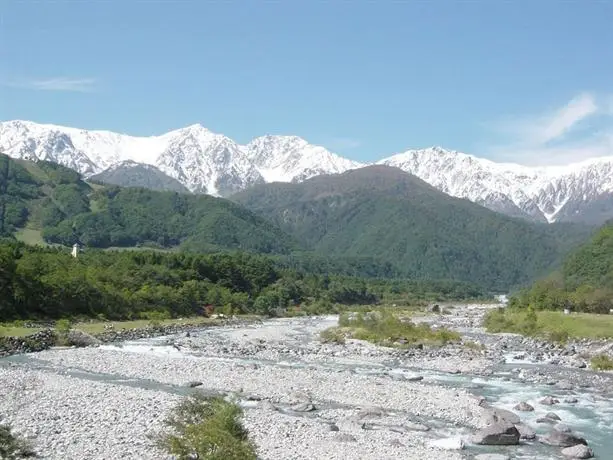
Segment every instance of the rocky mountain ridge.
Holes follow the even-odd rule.
[[[269,182],[298,182],[323,174],[336,174],[367,165],[340,156],[321,146],[313,145],[298,136],[264,135],[243,146],[223,135],[215,133],[198,124],[175,130],[159,136],[137,137],[106,131],[95,131],[15,120],[0,123],[0,151],[16,158],[49,160],[77,170],[86,177],[101,174],[111,168],[115,182],[122,184],[122,176],[117,173],[117,166],[127,161],[156,167],[156,184],[160,172],[177,181],[193,193],[205,193],[217,196],[228,196],[257,184]],[[449,195],[467,199],[504,214],[544,222],[571,221],[597,224],[613,217],[613,156],[561,167],[545,167],[535,168],[512,164],[498,163],[471,155],[438,147],[410,150],[382,159],[376,163],[397,167],[422,179]],[[130,178],[131,167],[122,169],[125,183],[133,182]]]

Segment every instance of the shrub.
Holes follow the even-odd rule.
[[[7,460],[14,460],[26,458],[33,458],[38,456],[36,454],[32,449],[28,442],[11,433],[11,428],[7,425],[0,425],[0,459]]]
[[[218,397],[209,398],[196,393],[182,401],[171,413],[165,422],[171,429],[170,433],[161,434],[158,440],[159,446],[179,460],[197,459],[206,460],[256,460],[255,447],[248,438],[248,434],[240,421],[242,410],[238,405]]]
[[[56,331],[59,335],[63,336],[67,335],[71,328],[71,321],[67,319],[61,319],[57,321],[56,320],[55,327]]]
[[[593,356],[590,363],[592,368],[596,370],[613,370],[613,359],[607,355],[603,354]]]
[[[341,328],[335,327],[331,327],[320,332],[320,340],[324,343],[332,343],[343,344],[346,342],[345,333]]]

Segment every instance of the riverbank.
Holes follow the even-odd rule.
[[[227,325],[239,326],[262,320],[256,316],[240,316],[226,317],[217,315],[213,317],[201,317],[172,319],[155,322],[144,320],[110,322],[106,321],[96,321],[75,323],[70,329],[62,334],[48,324],[41,327],[27,327],[21,326],[3,327],[0,337],[0,358],[15,354],[36,352],[49,349],[57,345],[80,346],[86,346],[123,341],[145,339],[181,333],[197,331],[204,328]],[[61,335],[69,336],[61,339]]]
[[[385,347],[349,338],[344,344],[320,342],[318,333],[337,324],[336,316],[268,320],[264,322],[208,328],[145,339],[112,342],[89,348],[48,350],[33,354],[13,356],[0,361],[0,414],[20,432],[26,434],[46,459],[119,458],[166,459],[147,437],[158,430],[164,414],[181,396],[193,391],[231,395],[245,407],[244,420],[263,460],[310,459],[395,459],[399,458],[446,459],[475,458],[477,454],[495,453],[515,459],[562,459],[562,448],[523,438],[518,445],[505,447],[474,444],[474,438],[492,417],[493,408],[513,410],[522,431],[545,439],[552,430],[553,424],[536,422],[553,412],[601,456],[613,449],[608,434],[613,427],[613,405],[609,394],[613,381],[610,374],[596,374],[589,370],[545,364],[513,363],[510,355],[528,351],[530,344],[513,335],[492,335],[484,332],[478,320],[489,306],[455,306],[449,314],[414,317],[435,327],[445,326],[462,334],[462,343],[406,349]],[[530,412],[514,411],[515,406],[523,400],[535,409]],[[542,402],[547,395],[558,402],[551,405]],[[565,385],[574,377],[583,384]],[[483,346],[465,346],[474,342]]]

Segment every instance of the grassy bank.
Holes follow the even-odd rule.
[[[458,341],[462,338],[458,333],[443,328],[433,329],[427,324],[415,324],[410,321],[410,316],[406,313],[395,313],[388,311],[373,311],[365,313],[343,313],[340,317],[338,326],[322,331],[320,340],[327,342],[344,343],[347,338],[363,340],[380,345],[395,347],[407,347],[419,344],[442,345],[452,341]]]
[[[102,333],[110,326],[116,331],[136,329],[143,329],[151,326],[194,325],[194,326],[203,325],[216,324],[222,321],[218,319],[200,316],[196,317],[192,317],[176,319],[150,320],[146,319],[127,321],[97,321],[79,322],[71,324],[70,328],[79,330],[94,335]],[[31,327],[25,327],[21,321],[18,321],[10,323],[0,324],[0,337],[22,337],[30,335],[43,330],[43,328]],[[245,316],[246,320],[253,316]]]
[[[613,338],[613,315],[606,315],[582,313],[575,313],[568,315],[558,311],[542,311],[507,309],[493,309],[485,315],[484,326],[489,333],[506,332],[517,333],[528,336],[542,337],[551,340],[561,342],[574,338],[585,338],[594,339]]]

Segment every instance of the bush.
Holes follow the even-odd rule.
[[[596,370],[603,370],[607,371],[609,370],[613,370],[613,359],[607,355],[603,354],[593,356],[590,363],[592,368]]]
[[[443,328],[433,329],[428,324],[415,324],[406,319],[402,319],[390,312],[384,311],[373,311],[365,313],[343,313],[339,319],[339,326],[347,328],[352,338],[363,340],[386,346],[392,346],[407,345],[419,343],[440,344],[444,345],[449,342],[459,341],[461,337],[457,332]]]
[[[332,327],[324,330],[320,332],[320,340],[324,343],[332,343],[343,344],[346,342],[345,333],[341,328],[336,327]]]
[[[0,459],[7,460],[14,460],[26,458],[33,458],[38,456],[36,454],[32,449],[28,442],[11,433],[11,428],[7,425],[0,425]]]
[[[61,336],[66,336],[70,330],[71,328],[71,321],[67,319],[61,319],[57,321],[56,320],[55,326],[56,332]]]
[[[218,397],[211,398],[198,394],[194,394],[181,402],[171,413],[165,423],[172,429],[170,433],[161,434],[158,443],[161,448],[179,460],[197,459],[206,460],[256,460],[255,447],[248,438],[248,433],[239,421],[243,410],[237,405]]]

